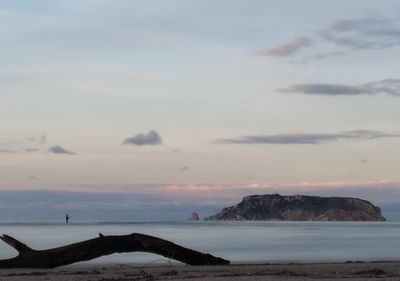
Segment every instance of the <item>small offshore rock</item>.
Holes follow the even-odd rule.
[[[190,217],[189,220],[190,221],[198,221],[200,220],[199,216],[197,212],[193,212]]]

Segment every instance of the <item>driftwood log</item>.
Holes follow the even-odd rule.
[[[7,235],[0,235],[0,239],[18,251],[18,256],[8,259],[0,260],[0,268],[53,268],[83,261],[91,260],[102,256],[116,253],[135,252],[145,252],[157,254],[167,258],[176,260],[189,265],[229,265],[229,261],[221,258],[206,254],[183,247],[166,240],[151,236],[137,233],[119,236],[105,236],[99,233],[99,237],[92,239],[60,247],[44,250],[36,250],[32,249],[23,243]]]

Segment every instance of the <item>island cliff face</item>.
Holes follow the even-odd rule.
[[[375,206],[368,201],[356,198],[332,197],[324,197],[297,195],[287,196],[282,196],[277,193],[272,195],[255,195],[244,197],[240,203],[235,206],[225,208],[217,214],[204,219],[207,220],[242,220],[263,221],[267,220],[300,221],[385,221],[386,219],[382,216],[380,208]]]

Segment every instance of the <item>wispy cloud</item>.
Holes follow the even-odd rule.
[[[265,49],[258,52],[261,55],[273,56],[282,57],[291,55],[297,52],[302,49],[302,48],[307,47],[312,45],[312,41],[310,38],[306,37],[299,37],[292,40],[281,45],[280,45],[270,48]]]
[[[36,152],[40,150],[37,148],[25,148],[25,152]]]
[[[355,130],[351,131],[348,131],[336,133],[297,133],[287,134],[265,135],[257,135],[243,136],[236,138],[230,138],[220,139],[214,142],[220,144],[322,144],[334,142],[338,141],[357,140],[367,140],[383,138],[394,137],[400,137],[400,134],[393,134],[383,133],[378,131],[366,130]]]
[[[391,19],[378,16],[373,17],[363,18],[348,20],[343,20],[337,21],[328,27],[318,32],[319,37],[337,46],[354,49],[365,49],[384,48],[394,46],[400,44],[400,24],[399,19]]]
[[[0,149],[0,153],[28,153],[35,152],[39,151],[39,148],[35,147],[46,143],[46,136],[44,135],[40,135],[20,136],[22,135],[16,137],[16,136],[12,137],[8,140],[3,141],[2,139],[0,142],[0,146],[4,147]]]
[[[190,166],[184,166],[179,169],[182,171],[186,171],[190,169]]]
[[[46,144],[47,142],[47,136],[43,134],[42,135],[36,136],[29,136],[25,137],[25,141],[32,142],[34,142],[38,144]]]
[[[328,26],[310,34],[292,39],[291,41],[268,48],[259,52],[260,55],[286,57],[296,54],[300,49],[304,49],[314,45],[319,53],[313,57],[319,58],[323,58],[344,53],[351,50],[374,49],[380,49],[400,45],[400,18],[390,18],[376,15],[361,18],[340,20],[333,23]],[[329,47],[334,47],[335,51],[329,50],[330,51],[318,50],[326,46]]]
[[[14,150],[4,149],[0,149],[0,153],[18,153],[18,152]]]
[[[147,134],[143,133],[136,134],[134,137],[130,137],[124,140],[122,144],[125,145],[133,145],[140,146],[151,145],[153,146],[158,145],[162,145],[163,143],[161,136],[154,130],[150,130]]]
[[[367,95],[388,94],[394,96],[400,96],[400,79],[386,79],[382,80],[358,85],[330,84],[319,83],[311,84],[300,84],[291,86],[283,89],[279,89],[280,92],[289,93],[300,93],[308,95],[342,96]]]
[[[58,145],[52,147],[50,147],[48,151],[55,154],[60,154],[75,155],[75,153],[67,150],[62,147]]]

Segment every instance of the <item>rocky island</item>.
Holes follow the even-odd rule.
[[[307,196],[301,195],[282,196],[278,194],[272,194],[270,195],[255,195],[244,197],[240,203],[235,206],[225,208],[215,215],[205,218],[205,220],[237,220],[244,221],[246,220],[253,221],[280,220],[285,221],[387,221],[382,215],[380,208],[375,206],[368,201],[356,198]]]

